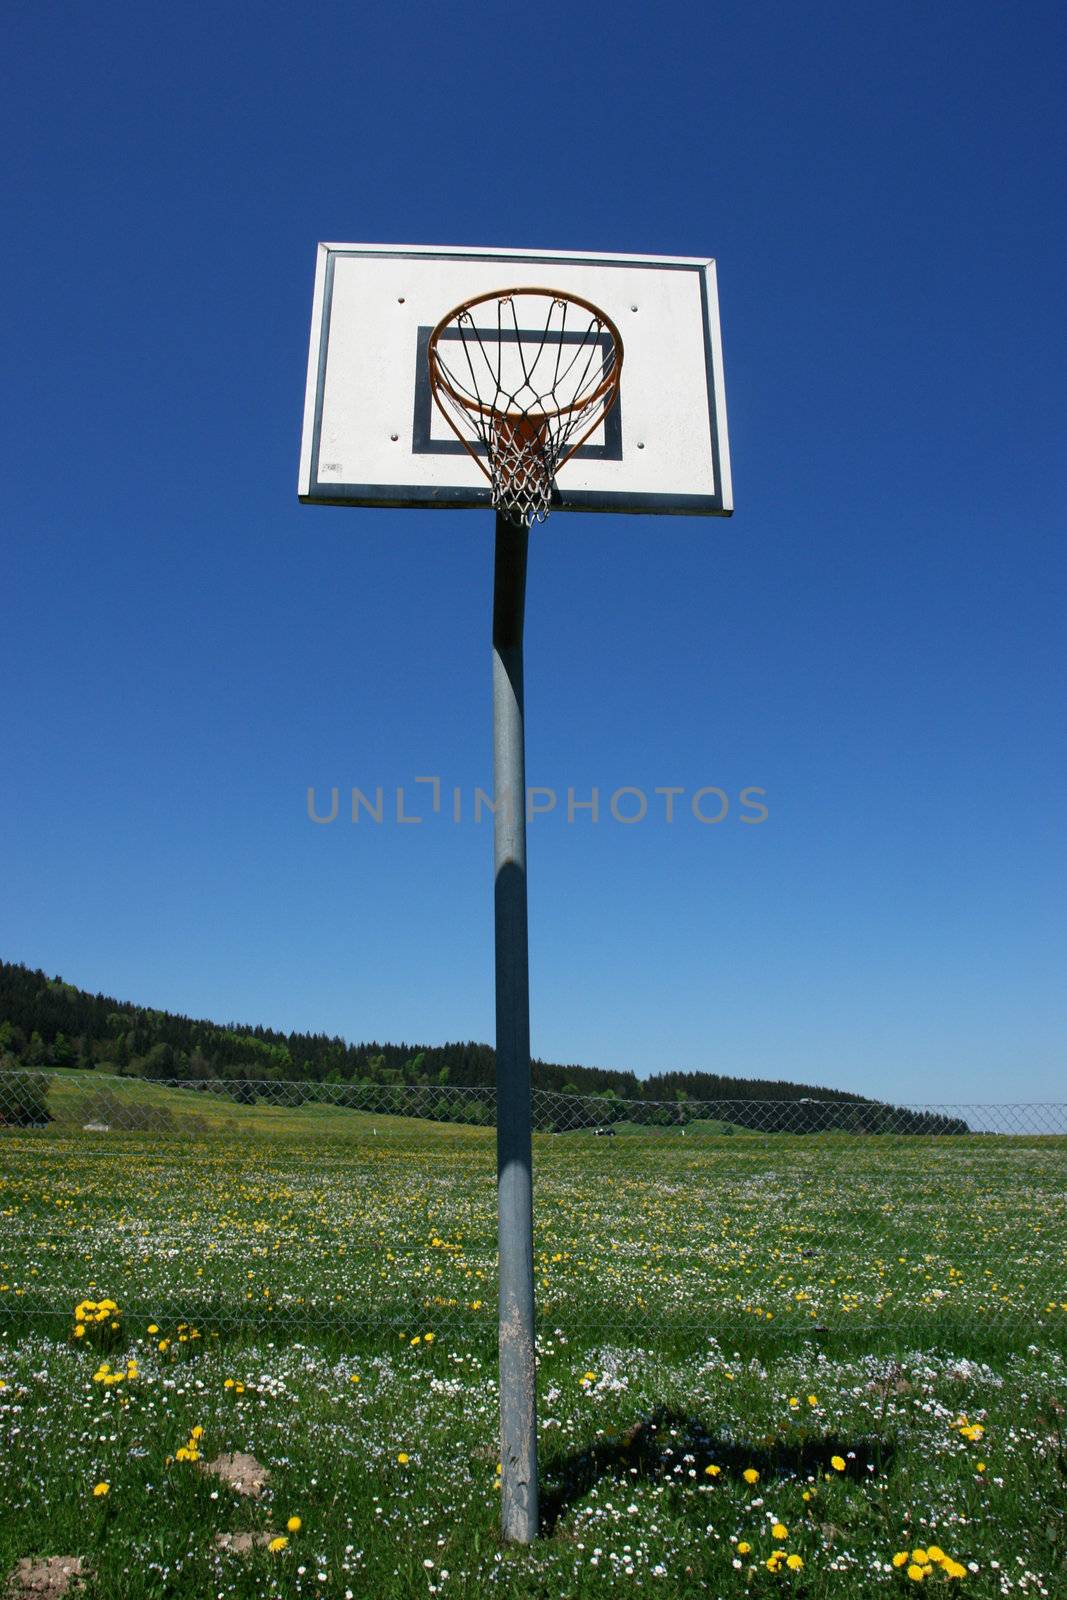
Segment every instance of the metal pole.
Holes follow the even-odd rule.
[[[532,1234],[532,1164],[526,861],[526,806],[523,680],[523,630],[528,530],[496,515],[493,629],[493,705],[495,908],[496,1041],[499,1278],[499,1359],[502,1531],[504,1539],[528,1544],[537,1537],[536,1384]]]

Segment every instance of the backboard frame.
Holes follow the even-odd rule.
[[[323,417],[329,367],[337,274],[351,258],[395,260],[400,271],[404,262],[467,262],[500,266],[500,285],[529,281],[551,285],[553,265],[564,271],[587,266],[612,274],[615,269],[640,269],[693,275],[698,285],[703,353],[701,405],[707,406],[707,431],[700,437],[708,452],[710,492],[693,493],[591,488],[569,480],[565,467],[552,502],[552,511],[730,516],[733,508],[716,269],[714,259],[627,255],[606,253],[419,246],[321,243],[318,248],[298,492],[302,503],[416,509],[492,509],[489,482],[452,483],[382,482],[363,474],[340,481],[322,472]],[[621,402],[612,412],[611,432],[599,444],[586,445],[576,458],[621,460],[621,421],[626,401],[625,378]],[[411,453],[419,451],[420,428],[426,426],[428,391],[421,393],[415,353],[413,413],[404,423],[412,429]],[[433,444],[436,456],[449,453],[443,440]],[[456,438],[450,446],[461,457],[466,451]]]

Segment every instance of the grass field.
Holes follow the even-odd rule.
[[[81,1555],[96,1596],[593,1596],[640,1590],[665,1595],[837,1597],[931,1588],[972,1596],[1067,1595],[1067,1152],[1062,1139],[761,1137],[711,1125],[694,1137],[538,1135],[535,1146],[543,1540],[533,1551],[502,1550],[497,1537],[493,1132],[313,1107],[274,1109],[204,1102],[182,1091],[138,1085],[136,1094],[173,1112],[168,1132],[86,1132],[59,1112],[74,1089],[61,1077],[52,1088],[56,1125],[0,1136],[0,1573],[25,1556]],[[204,1466],[240,1450],[267,1475],[259,1496],[242,1495]],[[242,1552],[215,1539],[244,1532],[288,1542]],[[115,1301],[99,1322],[79,1302]]]

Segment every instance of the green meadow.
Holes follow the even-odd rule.
[[[99,1091],[88,1116],[82,1074],[54,1074],[48,1126],[0,1131],[0,1572],[29,1557],[80,1556],[89,1596],[541,1596],[618,1594],[851,1596],[930,1588],[974,1596],[1067,1595],[1067,1140],[1032,1137],[759,1136],[716,1121],[677,1131],[619,1124],[615,1137],[543,1133],[534,1138],[543,1539],[530,1551],[500,1546],[495,1405],[495,1167],[493,1130],[311,1105],[269,1108],[142,1082]],[[216,1469],[234,1452],[252,1458],[259,1490],[247,1494]]]

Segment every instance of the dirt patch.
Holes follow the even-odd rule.
[[[81,1556],[55,1556],[48,1558],[22,1558],[10,1575],[4,1592],[8,1600],[57,1600],[72,1589],[80,1589],[82,1576],[87,1569]]]
[[[244,1555],[256,1548],[265,1548],[269,1543],[272,1536],[269,1532],[221,1532],[215,1534],[213,1542],[217,1550]]]
[[[241,1494],[256,1498],[261,1494],[269,1473],[252,1455],[241,1452],[222,1454],[213,1461],[201,1463],[201,1470],[214,1474]]]

